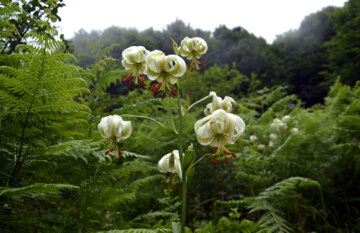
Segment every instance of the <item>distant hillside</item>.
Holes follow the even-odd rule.
[[[96,60],[96,56],[92,52],[94,46],[100,48],[112,57],[121,60],[121,54],[124,49],[132,45],[143,45],[149,50],[159,49],[168,54],[173,53],[169,38],[174,38],[179,44],[185,36],[192,37],[198,36],[203,38],[207,41],[209,48],[208,52],[202,59],[207,66],[212,66],[216,64],[220,66],[236,64],[236,68],[243,74],[249,77],[254,73],[261,81],[263,86],[284,85],[288,87],[288,92],[296,94],[309,105],[321,102],[328,91],[330,85],[334,83],[337,76],[341,76],[343,82],[353,86],[359,75],[360,65],[360,52],[359,48],[360,40],[360,2],[355,0],[351,0],[342,8],[329,7],[305,17],[299,29],[287,32],[280,36],[270,45],[263,39],[257,37],[241,27],[229,29],[225,26],[220,26],[213,32],[193,29],[182,21],[178,20],[168,25],[164,31],[156,31],[151,28],[141,32],[134,29],[128,29],[116,27],[111,27],[101,32],[97,31],[87,32],[83,30],[78,31],[72,39],[79,65],[83,67],[90,67]]]

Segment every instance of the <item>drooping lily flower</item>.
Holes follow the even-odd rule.
[[[177,173],[180,179],[182,179],[181,162],[180,164],[179,152],[178,150],[174,150],[170,153],[169,153],[162,157],[158,163],[158,168],[160,172],[165,173]]]
[[[198,64],[200,64],[204,67],[206,65],[202,62],[198,60],[198,59],[207,52],[208,47],[206,41],[199,37],[189,38],[190,37],[185,37],[182,41],[179,50],[181,56],[185,57],[189,60],[191,60],[191,62],[188,66],[189,70],[190,68],[192,73],[194,66],[198,69],[200,70],[200,68]]]
[[[131,121],[123,121],[121,117],[117,115],[109,115],[111,116],[103,117],[98,125],[98,128],[102,137],[106,138],[110,143],[110,149],[105,153],[106,155],[115,150],[119,153],[117,154],[122,154],[122,150],[118,149],[117,142],[120,142],[119,141],[127,138],[131,136],[132,130],[131,125]]]
[[[184,60],[180,57],[176,55],[171,55],[165,56],[165,54],[158,50],[156,50],[151,52],[147,55],[145,59],[147,64],[146,73],[149,79],[153,81],[157,81],[159,83],[158,85],[154,84],[151,88],[153,92],[153,96],[155,97],[158,91],[163,91],[162,98],[165,98],[166,92],[168,89],[173,95],[177,96],[177,93],[173,89],[172,85],[176,83],[179,77],[183,76],[186,71],[186,65]]]
[[[235,142],[245,130],[245,124],[243,120],[238,116],[227,112],[222,109],[218,109],[208,116],[200,120],[195,123],[194,127],[198,142],[203,145],[209,145],[215,147],[217,150],[215,154],[213,154],[213,163],[215,160],[215,156],[220,156],[223,152],[226,154],[232,153],[230,154],[236,159],[236,155],[232,152],[230,152],[224,147],[230,144],[234,144]],[[224,160],[227,162],[227,159]]]
[[[140,88],[141,86],[140,82],[141,83],[145,86],[146,86],[145,79],[141,74],[145,74],[146,66],[145,56],[150,52],[144,48],[146,47],[140,46],[131,46],[123,51],[122,54],[122,64],[125,68],[125,69],[130,71],[133,73],[123,79],[124,82],[130,80],[129,87],[133,86],[134,84]]]
[[[222,109],[227,112],[231,112],[232,110],[232,106],[233,102],[234,104],[236,103],[234,99],[232,97],[226,96],[225,97],[223,101],[221,97],[218,97],[214,91],[211,91],[209,95],[209,96],[213,96],[213,100],[212,103],[208,104],[205,109],[204,112],[206,115],[210,115],[211,114],[215,111],[219,109]]]

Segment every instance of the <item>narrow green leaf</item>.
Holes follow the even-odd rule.
[[[188,94],[186,94],[186,101],[184,107],[187,112],[190,105],[190,100]]]
[[[172,130],[177,134],[177,131],[175,126],[174,121],[173,115],[171,109],[169,109],[167,114],[168,120],[169,125]]]
[[[177,44],[174,39],[170,37],[170,38],[172,42],[173,49],[176,55],[179,55],[179,49],[177,45]]]
[[[185,173],[187,170],[194,161],[195,157],[195,150],[193,148],[192,143],[185,152],[185,155],[183,161],[183,166]]]

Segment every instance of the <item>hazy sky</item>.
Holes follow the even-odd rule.
[[[71,38],[78,30],[82,28],[89,32],[92,30],[103,30],[111,26],[116,26],[130,28],[136,28],[141,31],[148,28],[152,27],[156,30],[166,29],[167,25],[179,19],[190,25],[194,29],[199,28],[203,30],[212,31],[220,25],[225,25],[231,29],[236,26],[240,26],[259,37],[263,37],[269,44],[280,34],[289,30],[298,28],[301,22],[305,16],[320,10],[324,7],[329,6],[343,6],[346,0],[231,0],[183,0],[179,1],[167,0],[96,0],[64,0],[66,6],[59,9],[59,14],[62,20],[58,25],[60,26],[60,32],[64,34],[66,38]]]

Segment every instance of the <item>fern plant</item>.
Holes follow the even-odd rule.
[[[79,77],[81,70],[75,66],[69,63],[73,58],[71,55],[61,52],[62,44],[53,38],[56,34],[56,30],[49,28],[47,34],[38,34],[34,33],[30,36],[34,39],[34,46],[23,46],[25,53],[20,53],[8,55],[19,61],[19,66],[15,67],[4,66],[0,67],[0,100],[2,111],[0,116],[1,122],[1,147],[7,157],[12,159],[7,159],[3,170],[10,177],[9,184],[15,185],[14,181],[18,179],[18,172],[25,160],[37,154],[46,147],[47,143],[65,140],[69,133],[70,126],[80,131],[81,125],[85,120],[90,109],[84,104],[77,102],[76,98],[89,92],[83,79]],[[31,148],[37,148],[34,152]],[[79,133],[74,130],[75,134]]]

